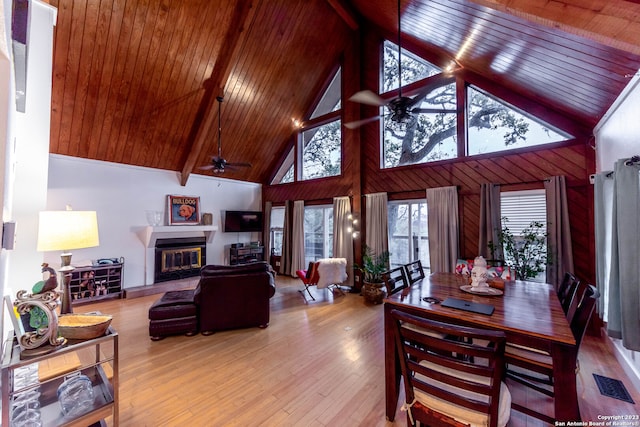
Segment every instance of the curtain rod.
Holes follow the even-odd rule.
[[[639,163],[640,163],[640,157],[639,155],[635,155],[625,162],[626,167],[627,166],[633,165]]]
[[[499,186],[522,185],[538,183],[549,182],[552,180],[549,178],[545,178],[547,179],[518,182],[508,183],[496,183],[492,185]]]

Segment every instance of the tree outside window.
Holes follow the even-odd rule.
[[[423,109],[439,109],[443,112],[423,114],[415,113],[416,120],[410,126],[394,123],[390,120],[383,120],[382,142],[383,146],[382,167],[386,168],[441,160],[531,146],[567,140],[572,136],[476,88],[470,87],[466,93],[468,109],[466,113],[457,108],[456,83],[437,88],[425,95],[423,100],[417,106]],[[403,50],[402,63],[402,79],[403,85],[417,81],[433,75],[441,70],[415,55],[407,54]],[[382,76],[382,87],[385,92],[397,88],[398,82],[397,46],[389,42],[385,42]],[[469,139],[467,151],[458,153],[457,132],[458,114],[463,114]],[[383,117],[388,112],[384,106],[381,110]],[[393,96],[382,95],[388,100]]]

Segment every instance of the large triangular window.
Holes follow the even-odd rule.
[[[291,182],[298,180],[306,180],[331,176],[340,175],[342,170],[341,160],[342,156],[342,138],[340,114],[335,113],[341,109],[341,69],[338,68],[309,117],[305,120],[318,124],[304,127],[298,134],[297,143],[297,150],[292,148],[273,179],[271,184],[279,184]]]
[[[572,136],[557,129],[537,118],[506,103],[474,87],[470,86],[467,91],[468,107],[468,143],[467,154],[472,155],[495,152],[556,142],[569,140]]]
[[[404,86],[434,75],[441,73],[441,69],[432,64],[409,51],[402,49],[401,54],[402,84]],[[399,80],[398,70],[401,68],[398,65],[398,45],[389,41],[385,41],[383,52],[383,69],[381,86],[384,93],[398,88]]]
[[[381,168],[388,168],[482,154],[569,140],[571,135],[475,87],[469,87],[465,94],[468,111],[458,108],[457,84],[462,82],[444,78],[444,71],[414,54],[402,49],[402,96],[423,96],[422,100],[411,107],[410,112],[412,119],[404,122],[394,121],[388,107],[381,107],[381,139],[382,149]],[[383,92],[380,96],[387,100],[397,99],[397,93],[389,93],[398,88],[398,56],[397,45],[387,41],[384,46],[381,86]],[[465,123],[468,144],[459,144],[458,123]],[[420,87],[431,89],[428,93],[420,92]],[[441,80],[440,86],[432,83]],[[442,73],[441,79],[435,76]]]

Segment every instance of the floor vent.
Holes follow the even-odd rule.
[[[635,404],[635,403],[628,392],[623,383],[619,380],[606,377],[599,375],[594,373],[593,376],[595,380],[601,394],[605,396],[610,397],[630,403]]]

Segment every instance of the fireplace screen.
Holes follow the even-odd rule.
[[[201,255],[202,249],[198,247],[192,248],[169,250],[162,251],[162,261],[161,272],[168,272],[185,269],[199,268],[202,266],[201,259]]]
[[[155,267],[154,282],[160,282],[198,276],[200,272],[200,268],[206,264],[206,242],[205,238],[175,238],[171,239],[157,239],[155,251]]]

